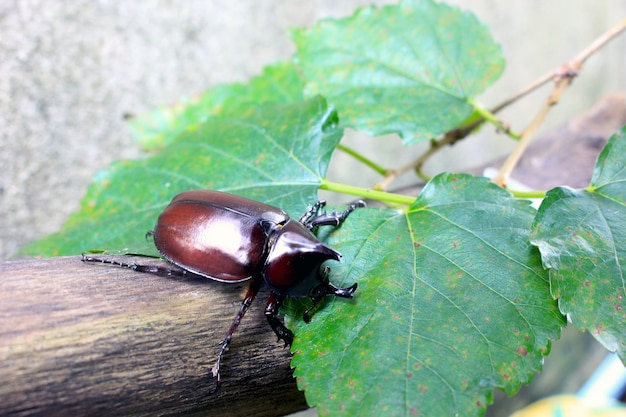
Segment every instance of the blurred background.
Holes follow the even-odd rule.
[[[25,244],[59,229],[70,213],[78,208],[79,202],[95,173],[115,160],[141,157],[123,119],[194,96],[219,83],[246,82],[266,65],[290,58],[294,50],[288,28],[308,26],[320,18],[349,16],[360,5],[392,3],[366,0],[268,0],[246,1],[206,0],[125,2],[101,0],[22,0],[0,2],[0,260],[9,259]],[[478,100],[490,108],[542,75],[568,61],[591,42],[626,16],[626,1],[608,0],[593,3],[586,0],[508,0],[452,0],[448,1],[476,14],[502,45],[507,64],[503,77]],[[541,128],[545,133],[589,108],[605,94],[626,91],[626,35],[622,35],[589,59],[580,75]],[[485,163],[512,150],[514,143],[487,127],[472,141],[465,141],[440,154],[425,167],[430,175],[443,169],[463,169]],[[350,132],[348,142],[368,145],[367,153],[392,168],[419,153],[419,146],[407,153],[396,136],[370,138]],[[526,126],[550,90],[549,85],[500,113],[517,131]],[[360,171],[356,179],[350,159],[338,155],[331,166],[331,180],[369,187],[381,180],[374,174]],[[588,358],[592,369],[604,354],[593,349],[598,345],[592,340],[575,340],[583,355],[573,362],[579,367],[581,357]],[[568,381],[560,369],[552,381],[552,387]],[[408,176],[395,186],[417,182],[416,178]]]
[[[9,259],[23,245],[60,228],[70,212],[75,211],[93,175],[112,161],[141,156],[124,121],[125,115],[135,115],[191,97],[219,83],[244,82],[261,71],[262,66],[290,58],[295,49],[289,38],[289,28],[307,26],[324,17],[349,16],[358,6],[371,4],[370,0],[294,0],[226,1],[212,0],[119,2],[102,0],[80,0],[64,1],[22,0],[0,2],[0,259]],[[507,63],[503,77],[478,100],[489,108],[540,76],[564,63],[626,15],[626,3],[620,0],[591,3],[585,0],[512,0],[505,2],[490,0],[454,0],[449,2],[471,11],[490,28],[495,39],[502,44]],[[626,91],[626,36],[622,35],[592,57],[541,129],[550,129],[589,107],[607,92]],[[490,129],[484,129],[478,139],[463,142],[442,153],[425,167],[427,172],[478,165],[509,151],[514,143]],[[349,141],[369,144],[367,154],[386,158],[387,166],[396,166],[419,151],[406,152],[397,137],[370,138],[351,134]],[[549,90],[549,86],[500,114],[517,129],[524,128]],[[350,160],[339,155],[331,173],[333,179],[367,187],[381,180],[375,174],[363,171],[354,179]],[[405,182],[415,182],[410,175]]]

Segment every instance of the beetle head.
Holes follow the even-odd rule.
[[[303,313],[303,320],[308,323],[313,309],[325,296],[330,295],[351,299],[357,287],[356,283],[347,288],[338,288],[329,281],[329,268],[322,265],[328,260],[340,260],[341,254],[321,242],[307,229],[302,224],[291,221],[273,236],[270,250],[264,266],[264,280],[277,295],[284,297],[310,297],[313,305]]]
[[[311,232],[298,222],[290,221],[273,236],[268,255],[265,263],[263,272],[265,281],[273,291],[282,296],[291,297],[303,297],[310,296],[312,290],[327,279],[322,264],[328,260],[340,260],[341,254],[318,240]]]

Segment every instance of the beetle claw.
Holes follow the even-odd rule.
[[[328,225],[337,227],[341,225],[349,215],[351,213],[358,208],[366,207],[364,200],[359,200],[356,202],[351,204],[342,212],[337,212],[334,208],[331,213],[324,212],[316,217],[317,210],[324,206],[313,206],[301,217],[300,222],[311,231],[320,226]]]
[[[285,343],[285,347],[290,346],[294,343],[293,342],[294,336],[292,332],[283,325],[274,330],[277,336],[277,342],[280,342],[282,339]]]
[[[216,382],[215,388],[209,391],[209,395],[214,394],[220,391],[222,383],[221,376],[220,372],[221,362],[223,355],[228,348],[229,342],[229,338],[225,338],[220,344],[222,347],[215,363],[211,370],[213,377],[217,379]]]
[[[284,341],[284,348],[288,348],[286,347],[291,346],[292,342],[289,341],[285,338],[281,339]],[[277,343],[280,342],[281,338],[278,338],[277,341]]]
[[[349,287],[345,288],[338,287],[334,285],[327,279],[311,291],[310,297],[312,301],[312,305],[304,311],[303,316],[304,323],[309,323],[312,317],[311,313],[325,296],[330,295],[345,298],[352,298],[357,287],[357,283],[355,283]]]

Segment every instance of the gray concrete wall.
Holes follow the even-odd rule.
[[[0,260],[13,255],[21,245],[58,229],[77,206],[94,173],[114,160],[139,156],[123,120],[124,113],[139,114],[202,91],[218,83],[243,81],[258,73],[264,65],[289,58],[293,51],[287,28],[305,26],[324,16],[347,16],[356,6],[371,3],[366,0],[343,0],[170,1],[6,0],[0,2]],[[491,105],[530,82],[537,76],[569,59],[598,35],[626,16],[626,2],[613,0],[592,3],[586,0],[481,0],[453,2],[473,11],[492,28],[495,37],[503,44],[507,60],[506,75],[480,100]],[[552,126],[587,107],[606,92],[626,90],[626,42],[623,35],[591,60],[548,122]],[[511,148],[511,143],[488,128],[477,142],[459,145],[428,166],[433,172],[451,161],[458,166],[477,164]],[[536,96],[502,114],[521,129],[542,96]],[[378,156],[384,148],[391,166],[397,161],[398,141],[389,136],[381,140],[366,140]],[[333,165],[334,178],[345,181],[345,164],[340,158]],[[379,180],[375,177],[363,177],[357,183],[364,186]],[[468,158],[471,147],[479,152]]]

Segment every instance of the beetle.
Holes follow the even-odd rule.
[[[293,220],[283,209],[235,195],[211,190],[193,190],[176,195],[158,218],[155,228],[147,233],[146,237],[151,236],[157,249],[166,260],[180,269],[157,266],[133,264],[84,255],[82,261],[107,263],[130,268],[136,271],[166,275],[181,275],[192,274],[227,283],[236,283],[251,280],[241,306],[221,344],[221,348],[212,372],[217,381],[214,392],[221,388],[220,368],[223,355],[227,351],[234,333],[262,285],[269,287],[270,293],[265,309],[265,314],[269,324],[278,338],[290,346],[293,341],[293,334],[277,316],[279,308],[286,297],[309,297],[313,303],[303,314],[303,320],[308,323],[314,308],[327,295],[352,299],[357,287],[356,283],[346,288],[337,287],[328,280],[329,268],[322,265],[328,260],[339,261],[342,255],[319,240],[314,234],[316,227],[327,225],[339,227],[355,209],[366,206],[362,200],[348,206],[344,212],[319,213],[326,203],[321,200],[309,207],[299,220]]]

